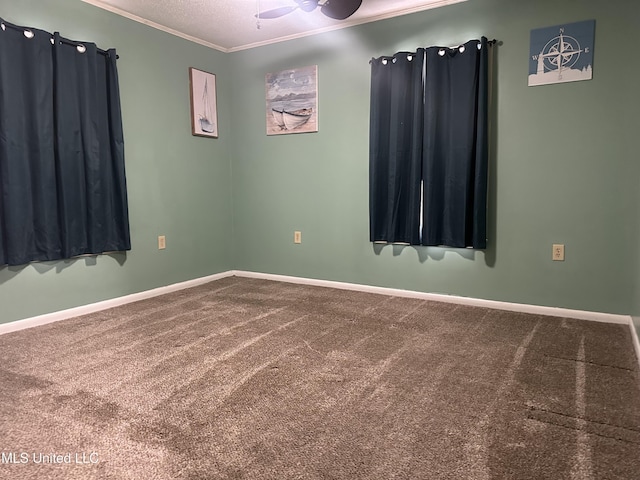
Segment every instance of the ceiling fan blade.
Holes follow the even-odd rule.
[[[281,17],[288,14],[292,12],[298,8],[298,6],[284,6],[286,7],[281,7],[256,14],[255,17],[262,19],[272,19]]]
[[[325,0],[324,4],[321,7],[321,12],[328,17],[338,20],[343,20],[354,14],[360,7],[362,3],[362,0]]]

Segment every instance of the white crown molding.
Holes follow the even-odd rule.
[[[184,39],[225,53],[229,53],[229,50],[223,47],[183,33],[163,25],[146,19],[116,7],[106,4],[99,0],[80,0],[87,3],[110,12],[156,29]]]

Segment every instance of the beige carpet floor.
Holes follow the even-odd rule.
[[[0,336],[0,479],[36,479],[373,479],[640,479],[640,378],[628,326],[548,317],[316,287],[233,277],[193,288],[85,316]]]

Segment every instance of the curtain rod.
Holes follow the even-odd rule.
[[[490,40],[487,40],[487,45],[491,46],[498,43],[498,40],[494,39]],[[456,46],[445,47],[441,47],[439,48],[444,48],[455,49],[460,47],[462,45],[454,45]],[[386,59],[393,59],[393,56],[386,56],[382,56],[377,58]],[[372,58],[369,62],[370,65],[373,60],[376,58]],[[414,53],[412,52],[400,52],[403,53]],[[430,48],[432,47],[428,47],[426,48]]]
[[[0,17],[0,22],[3,30],[7,27],[20,31],[33,33],[33,28],[19,26],[6,21]],[[61,43],[75,47],[84,46],[82,42],[75,41],[59,36]],[[98,53],[107,56],[109,52],[96,47]],[[37,29],[35,29],[43,32],[50,36],[52,41],[53,41],[54,34]],[[119,59],[119,55],[116,55],[116,59]]]

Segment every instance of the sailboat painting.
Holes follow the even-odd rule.
[[[216,75],[190,67],[189,69],[190,85],[191,117],[192,135],[218,138],[217,104],[216,99]]]
[[[317,105],[317,65],[266,74],[265,78],[266,92],[266,135],[273,135],[314,132],[318,132]]]

